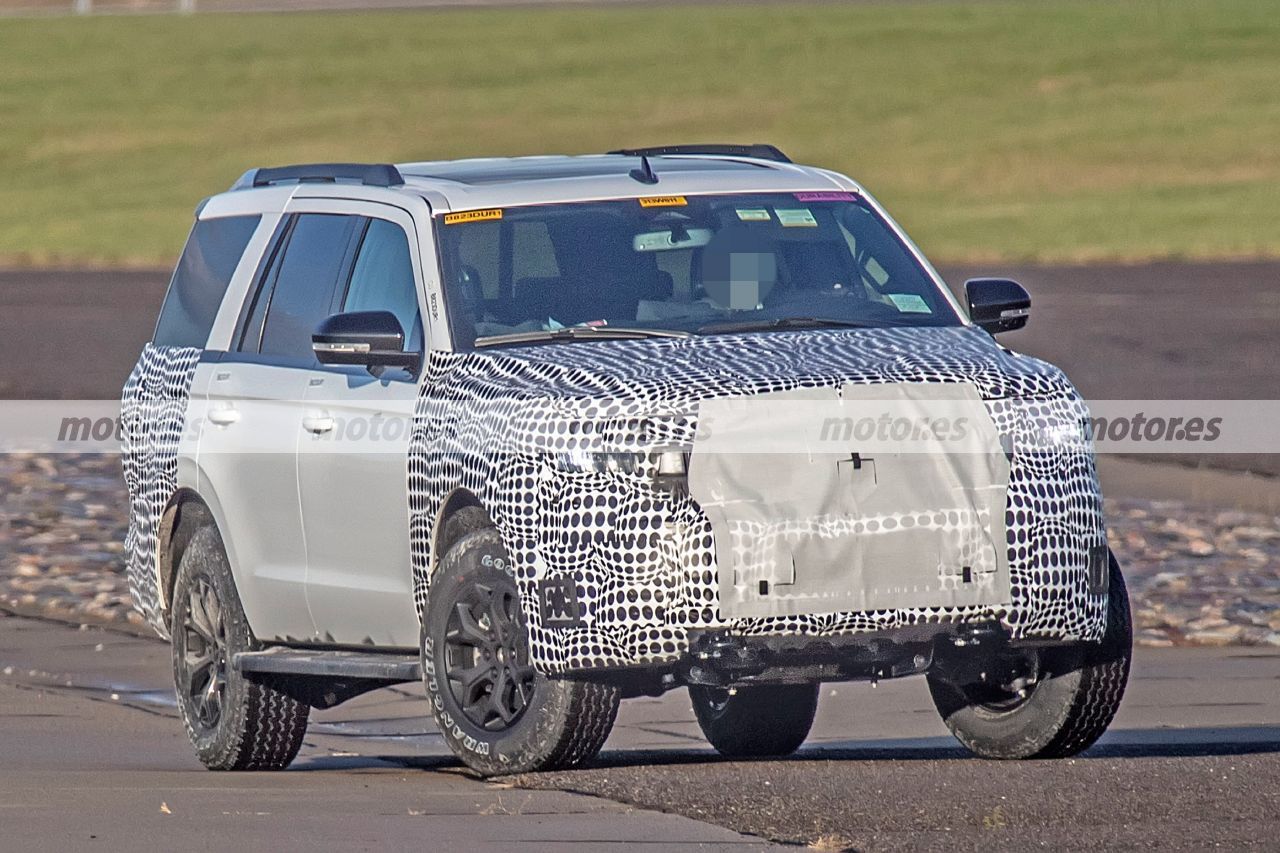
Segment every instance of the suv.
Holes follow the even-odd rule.
[[[997,758],[1066,757],[1091,745],[1113,719],[1128,675],[1132,629],[1123,578],[1108,548],[1084,402],[1058,368],[1000,346],[992,335],[1025,325],[1031,300],[1014,281],[969,280],[966,312],[903,232],[856,182],[830,171],[794,164],[772,145],[641,148],[605,154],[380,165],[324,164],[258,169],[200,205],[155,329],[123,391],[123,458],[131,505],[127,572],[137,608],[172,645],[179,709],[202,763],[213,769],[283,769],[299,751],[311,708],[328,708],[371,689],[421,679],[441,733],[463,763],[486,775],[581,765],[602,748],[621,699],[686,687],[708,741],[725,756],[787,755],[807,738],[822,681],[925,675],[945,724],[976,755]]]

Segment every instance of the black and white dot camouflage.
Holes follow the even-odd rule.
[[[1092,456],[1066,449],[1013,453],[1005,519],[1011,595],[1008,607],[938,607],[728,619],[719,610],[715,543],[710,522],[692,498],[659,493],[650,486],[653,469],[585,471],[557,462],[576,448],[623,445],[643,434],[648,444],[692,444],[698,401],[851,383],[966,382],[976,387],[997,430],[1015,446],[1030,446],[1041,431],[1082,423],[1088,411],[1061,371],[1041,361],[999,349],[980,329],[959,327],[774,333],[746,336],[597,342],[430,356],[424,372],[409,453],[410,530],[416,603],[421,613],[430,580],[434,526],[447,499],[462,490],[480,501],[504,537],[529,620],[534,662],[549,674],[602,666],[641,665],[673,661],[686,651],[690,629],[726,629],[737,633],[832,635],[890,629],[906,625],[999,619],[1016,638],[1098,639],[1104,629],[1106,595],[1088,588],[1088,551],[1105,541],[1099,488]],[[537,594],[540,581],[571,577],[582,609],[574,626],[543,625]],[[955,520],[913,517],[913,523],[947,525]]]
[[[184,430],[193,379],[202,352],[199,348],[179,347],[159,347],[147,344],[123,389],[121,418],[122,462],[129,499],[129,525],[125,543],[127,577],[135,606],[157,632],[166,637],[168,632],[159,583],[156,553],[158,528],[165,509],[176,490],[179,441]]]

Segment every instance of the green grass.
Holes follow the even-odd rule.
[[[578,8],[334,14],[163,16],[0,21],[0,262],[166,264],[176,255],[196,201],[229,185],[246,167],[309,160],[394,160],[529,153],[602,151],[614,146],[680,141],[771,141],[801,160],[850,172],[880,198],[936,260],[1063,260],[1280,255],[1280,19],[1273,0],[1159,0],[1096,2],[1054,2]]]

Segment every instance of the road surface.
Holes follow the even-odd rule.
[[[162,642],[0,615],[0,824],[6,849],[365,849],[383,847],[461,850],[495,849],[520,840],[534,849],[753,849],[772,839],[832,849],[1152,849],[1276,849],[1280,834],[1280,654],[1248,649],[1140,649],[1122,712],[1103,742],[1075,761],[999,763],[968,758],[945,733],[920,680],[826,686],[812,738],[796,757],[783,761],[730,762],[717,759],[699,735],[683,692],[627,702],[599,764],[591,769],[484,782],[471,778],[448,756],[414,685],[369,695],[315,716],[302,754],[291,771],[273,774],[210,774],[197,766],[177,719],[168,682],[168,648]]]

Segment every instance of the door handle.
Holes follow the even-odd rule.
[[[207,414],[208,420],[215,425],[224,426],[236,423],[240,420],[240,412],[232,408],[211,408]]]
[[[311,415],[303,417],[302,422],[303,428],[309,432],[317,435],[331,432],[335,426],[335,421],[332,416],[324,415]]]

